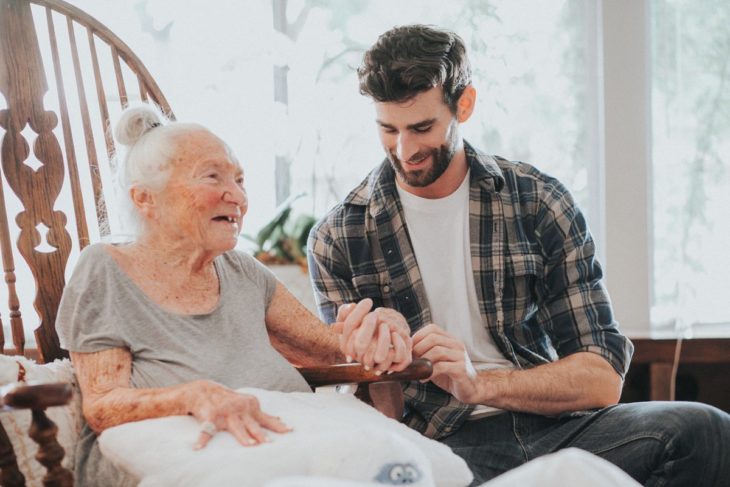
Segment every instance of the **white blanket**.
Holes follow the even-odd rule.
[[[217,434],[203,450],[195,451],[192,447],[199,434],[199,424],[191,417],[176,416],[129,423],[105,430],[98,439],[104,455],[139,479],[141,487],[172,486],[176,487],[237,485],[258,486],[279,479],[295,476],[319,477],[322,486],[328,479],[334,485],[365,485],[466,486],[473,478],[465,462],[444,445],[428,439],[348,395],[331,394],[283,393],[252,389],[241,389],[257,396],[264,411],[281,417],[295,431],[285,434],[269,433],[272,442],[254,447],[241,447],[227,431]]]

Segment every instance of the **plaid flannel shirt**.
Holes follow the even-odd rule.
[[[466,157],[470,168],[469,225],[472,265],[480,309],[484,324],[502,354],[518,368],[528,368],[551,362],[573,353],[585,351],[601,354],[623,378],[634,350],[631,342],[619,332],[606,291],[602,284],[602,269],[596,260],[594,244],[583,215],[564,185],[529,165],[479,153],[465,142]],[[431,316],[423,284],[409,236],[390,163],[386,160],[313,228],[309,238],[309,267],[321,318],[328,323],[334,323],[338,305],[370,297],[377,306],[394,308],[405,316],[413,332],[430,322]],[[405,385],[406,411],[404,422],[427,436],[438,439],[455,432],[473,409],[431,383],[413,383]]]

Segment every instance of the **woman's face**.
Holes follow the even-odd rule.
[[[231,249],[235,246],[248,205],[244,182],[243,170],[222,141],[210,132],[198,131],[180,137],[177,150],[172,160],[170,178],[165,188],[155,196],[155,223],[168,239],[185,240],[186,246],[193,246],[200,250],[221,253]]]

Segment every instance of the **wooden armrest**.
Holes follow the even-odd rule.
[[[297,369],[312,387],[350,383],[364,383],[410,381],[429,378],[432,373],[432,363],[426,359],[415,359],[404,371],[388,374],[376,375],[373,370],[366,371],[361,364],[357,363],[315,367],[308,367]]]
[[[14,388],[0,397],[0,405],[16,409],[44,409],[48,407],[67,405],[70,401],[72,396],[72,388],[70,384],[66,383],[49,383],[51,384],[22,385]]]

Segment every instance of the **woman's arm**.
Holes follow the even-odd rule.
[[[280,353],[293,365],[303,367],[309,367],[335,364],[344,362],[345,356],[340,352],[338,336],[332,329],[323,323],[293,296],[282,283],[277,282],[274,294],[267,310],[265,319],[271,342]]]
[[[201,422],[213,422],[218,430],[228,430],[244,446],[266,441],[265,428],[278,432],[285,432],[289,430],[279,419],[263,413],[255,397],[237,393],[221,385],[206,381],[197,381],[164,388],[138,389],[129,387],[132,365],[131,353],[127,349],[115,348],[98,352],[88,353],[70,352],[81,390],[83,412],[89,426],[97,433],[116,425],[139,420],[176,415],[192,415]],[[197,446],[204,447],[211,436],[202,433]]]
[[[403,370],[412,360],[411,343],[406,324],[392,325],[393,315],[400,316],[397,312],[381,308],[371,311],[372,302],[369,298],[356,303],[340,306],[335,323],[328,327],[304,307],[281,283],[278,283],[266,314],[266,323],[272,343],[292,364],[305,367],[312,366],[330,365],[354,358],[364,364],[367,369],[371,367],[380,372]]]
[[[98,433],[110,427],[127,422],[156,417],[187,414],[188,393],[191,385],[179,386],[163,389],[131,389],[129,385],[131,376],[131,353],[120,347],[99,352],[89,353],[70,352],[82,394],[82,404],[84,414],[90,427]]]

